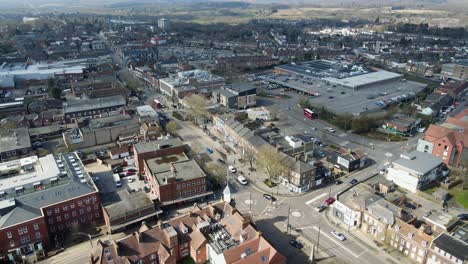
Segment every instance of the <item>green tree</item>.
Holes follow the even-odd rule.
[[[61,89],[57,87],[56,82],[54,78],[49,78],[48,81],[48,92],[49,96],[50,96],[56,99],[60,99],[61,97]]]

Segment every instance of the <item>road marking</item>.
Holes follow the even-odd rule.
[[[324,193],[320,195],[315,197],[316,198],[314,198],[310,200],[305,203],[307,205],[309,205],[314,202],[318,200],[327,195],[327,193]]]
[[[359,258],[365,251],[357,255],[349,249],[344,246],[340,243],[336,241],[336,238],[330,236],[326,233],[325,232],[321,232],[320,234],[326,237],[333,242],[344,249],[346,251],[356,258]],[[314,226],[313,229],[317,231],[319,230],[317,226]]]

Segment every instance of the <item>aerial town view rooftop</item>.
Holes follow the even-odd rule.
[[[462,0],[369,1],[267,0],[190,0],[16,1],[0,0],[0,263],[11,264],[186,264],[190,263],[233,264],[339,263],[372,264],[418,263],[423,264],[468,264],[468,4]]]

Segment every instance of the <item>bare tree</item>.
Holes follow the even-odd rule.
[[[286,162],[285,157],[279,152],[271,146],[264,146],[260,148],[257,157],[257,167],[265,172],[269,176],[270,180],[277,180],[279,176],[288,173],[288,166]]]
[[[249,148],[245,148],[243,154],[244,152],[244,156],[243,158],[249,162],[250,170],[251,172],[253,169],[253,163],[256,159],[256,155],[254,151],[253,151]]]
[[[206,117],[208,116],[208,112],[207,107],[208,103],[206,98],[200,95],[195,94],[184,98],[185,105],[186,105],[189,111],[189,114],[193,116],[195,124],[198,124],[198,118],[201,117]]]

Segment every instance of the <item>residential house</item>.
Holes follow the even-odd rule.
[[[421,152],[428,153],[440,158],[445,164],[454,166],[458,167],[462,160],[463,152],[466,152],[467,145],[468,139],[468,130],[462,132],[458,130],[451,129],[443,126],[431,124],[425,133],[423,138],[418,140],[417,150]]]
[[[417,151],[412,151],[412,152],[401,154],[400,158],[392,163],[388,170],[386,177],[388,180],[392,181],[400,187],[412,192],[415,193],[419,190],[442,176],[442,165],[443,163],[441,159],[430,154]]]
[[[387,242],[390,246],[399,251],[406,256],[412,260],[418,263],[426,263],[426,260],[429,249],[432,242],[433,238],[430,234],[426,233],[426,229],[424,224],[417,225],[417,221],[415,220],[408,222],[396,218],[394,225],[388,228]]]
[[[433,240],[430,247],[426,262],[428,264],[462,264],[468,262],[468,227],[465,225],[457,228],[454,232],[450,234],[446,233],[442,233]]]
[[[440,95],[448,94],[454,101],[465,95],[464,94],[468,91],[468,82],[466,81],[461,81],[449,80],[445,85],[438,87],[435,91],[435,93],[442,94]]]
[[[126,106],[126,102],[125,98],[119,95],[99,98],[84,100],[78,100],[70,102],[64,104],[64,111],[65,119],[66,123],[71,123],[78,119],[83,119],[88,117],[93,118],[101,116],[101,114],[107,114],[122,108]]]
[[[382,126],[385,131],[391,134],[394,134],[407,137],[408,136],[414,136],[421,124],[421,119],[419,118],[415,118],[408,116],[398,115],[394,115],[391,120],[386,120]]]
[[[251,263],[282,264],[286,263],[286,258],[282,255],[256,231],[252,224],[233,207],[225,202],[212,203],[203,208],[195,204],[192,210],[185,214],[162,223],[151,229],[144,223],[138,231],[124,238],[111,242],[99,242],[97,247],[90,257],[89,264],[112,263],[143,263],[174,264],[182,259],[189,257],[193,259],[195,263],[232,264],[237,263]]]
[[[327,158],[328,161],[338,166],[345,171],[350,172],[361,169],[365,167],[369,164],[369,161],[366,154],[362,151],[358,149],[355,150],[339,149],[332,152]]]

